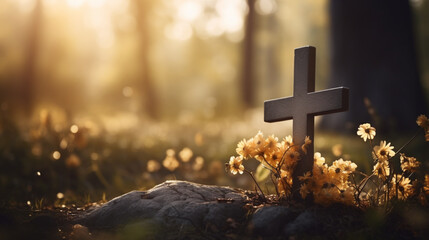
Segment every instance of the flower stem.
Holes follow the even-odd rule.
[[[412,138],[400,148],[397,152],[398,153],[400,153],[402,149],[412,142],[418,135],[421,131],[422,130],[418,129]]]
[[[253,175],[253,173],[245,169],[243,170],[250,175],[255,183],[257,187],[261,193],[263,198],[265,199],[265,196],[259,185]]]

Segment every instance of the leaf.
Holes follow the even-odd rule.
[[[271,173],[272,172],[268,169],[262,164],[260,164],[257,168],[255,174],[255,179],[259,182],[265,180]]]

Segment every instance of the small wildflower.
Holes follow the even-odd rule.
[[[419,167],[420,166],[420,162],[415,159],[417,158],[411,157],[404,156],[406,155],[402,153],[401,152],[400,157],[401,167],[402,171],[416,172],[416,171]]]
[[[303,199],[305,199],[310,192],[308,185],[305,183],[301,185],[300,190],[300,194]]]
[[[244,166],[242,164],[243,158],[240,156],[236,157],[231,155],[229,163],[230,172],[235,175],[238,173],[243,174],[244,168]]]
[[[353,172],[357,167],[358,166],[354,163],[350,161],[344,161],[341,157],[340,159],[333,162],[331,167],[329,167],[330,171],[331,172],[337,174],[349,174]]]
[[[289,168],[293,168],[296,164],[297,162],[300,158],[301,157],[299,151],[294,148],[290,148],[285,154],[285,162],[282,167],[282,168],[286,170]]]
[[[340,157],[343,153],[343,145],[341,144],[335,144],[332,148],[332,153],[335,155],[333,156]]]
[[[373,169],[373,173],[381,179],[385,180],[387,176],[391,175],[390,174],[390,169],[387,163],[388,162],[377,162]]]
[[[283,139],[283,143],[288,146],[292,146],[293,144],[293,140],[292,136],[289,135]]]
[[[387,160],[395,155],[395,153],[393,150],[394,147],[389,145],[392,143],[390,143],[386,144],[386,141],[381,141],[379,146],[375,146],[374,149],[375,155],[374,157],[378,159],[380,161],[387,161]]]
[[[429,175],[427,174],[425,175],[424,186],[424,190],[427,195],[429,192]]]
[[[309,180],[311,177],[311,173],[309,172],[307,172],[303,175],[305,176],[299,176],[298,179],[303,182]]]
[[[399,174],[393,176],[392,181],[393,186],[392,188],[391,195],[396,195],[396,188],[398,191],[398,198],[401,199],[405,199],[412,194],[412,185],[410,179]]]
[[[168,170],[172,172],[173,171],[177,168],[178,168],[180,164],[178,160],[173,156],[175,155],[171,156],[167,155],[167,156],[163,161],[163,163],[162,163],[164,167],[168,169]]]
[[[316,152],[315,154],[314,152],[314,163],[318,166],[323,166],[321,165],[325,164],[325,158],[321,156],[321,153],[320,152]]]
[[[189,162],[189,161],[193,155],[193,153],[191,149],[187,147],[183,148],[179,153],[179,156],[183,162]]]
[[[263,146],[264,151],[270,153],[276,151],[278,148],[278,138],[273,135],[271,135],[265,140],[264,147]]]
[[[357,167],[357,164],[354,163],[350,161],[346,161],[344,162],[345,164],[344,169],[343,171],[347,174],[349,174],[355,171]]]
[[[369,124],[370,123],[364,123],[366,124],[361,124],[358,129],[357,134],[359,136],[366,142],[367,139],[371,139],[370,140],[374,139],[374,138],[376,134],[376,129]]]
[[[307,151],[312,141],[311,140],[308,135],[307,137],[306,135],[304,142],[304,143],[301,148],[302,148],[302,150],[306,155],[307,153]]]
[[[417,125],[421,127],[427,131],[429,127],[429,120],[425,115],[421,115],[417,118],[417,122],[416,120]]]
[[[158,171],[161,167],[160,163],[158,161],[154,160],[149,160],[147,163],[147,171],[150,172],[154,172]]]
[[[282,156],[282,152],[278,151],[280,150],[278,148],[277,150],[268,152],[265,154],[264,155],[264,161],[261,162],[265,165],[265,161],[268,162],[269,166],[267,167],[277,167],[279,164]]]
[[[175,156],[175,150],[173,149],[167,149],[166,151],[166,155],[171,157]]]
[[[278,180],[278,188],[280,192],[286,195],[289,195],[291,191],[291,188],[293,183],[292,176],[291,172],[287,171],[281,170],[280,178]]]
[[[345,204],[350,205],[354,204],[355,201],[354,196],[354,191],[352,187],[349,187],[344,190],[341,190],[340,193],[340,202],[344,203]]]
[[[194,163],[192,168],[193,168],[194,171],[198,171],[202,169],[204,165],[204,158],[200,156],[199,156],[195,158],[195,163]]]
[[[246,139],[244,139],[238,143],[237,146],[236,150],[237,154],[238,154],[244,158],[242,159],[247,159],[251,157],[252,157],[252,148],[250,144],[248,144],[252,141],[246,141]]]
[[[265,138],[264,140],[263,133],[260,131],[252,138],[253,142],[253,146],[254,144],[253,148],[256,149],[257,149],[263,152],[264,151],[263,147],[265,143]]]

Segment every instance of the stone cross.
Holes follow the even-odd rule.
[[[293,96],[289,97],[270,100],[264,102],[264,122],[274,122],[293,119],[293,139],[295,144],[303,144],[305,137],[309,136],[312,142],[308,149],[307,154],[298,163],[294,172],[294,185],[298,184],[297,176],[301,176],[306,172],[311,170],[313,165],[314,145],[314,116],[344,111],[348,111],[348,105],[349,89],[342,87],[334,88],[321,91],[315,92],[315,47],[308,46],[295,49],[294,70],[294,85]]]

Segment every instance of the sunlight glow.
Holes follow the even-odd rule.
[[[16,1],[21,11],[25,13],[30,13],[34,8],[36,4],[36,1],[34,0],[19,0],[17,1]]]
[[[189,22],[194,20],[197,19],[202,12],[203,8],[201,4],[195,1],[184,1],[186,2],[180,4],[178,9],[177,12],[178,17],[181,19]]]
[[[106,0],[67,0],[67,5],[70,7],[74,8],[78,8],[86,4],[93,8],[99,8],[104,6],[106,2]]]
[[[170,24],[165,27],[164,32],[167,37],[174,40],[178,40],[183,41],[187,40],[191,38],[193,34],[193,32],[192,28],[190,24],[185,22],[176,22],[171,24]]]
[[[229,32],[233,32],[238,31],[243,27],[244,21],[244,16],[248,11],[248,7],[244,0],[219,0],[216,4],[215,8],[220,18],[221,25],[225,31]]]
[[[58,151],[54,151],[52,155],[53,159],[57,160],[60,159],[61,155],[62,154]]]
[[[262,15],[268,15],[274,13],[277,9],[277,4],[275,0],[257,0],[256,4],[255,2],[257,12]]]
[[[77,125],[72,125],[70,128],[70,132],[75,133],[77,133],[79,129]]]
[[[67,0],[67,4],[71,7],[74,8],[78,8],[83,5],[83,4],[85,0]]]
[[[59,199],[63,199],[64,198],[64,194],[60,192],[57,193],[57,198]]]

